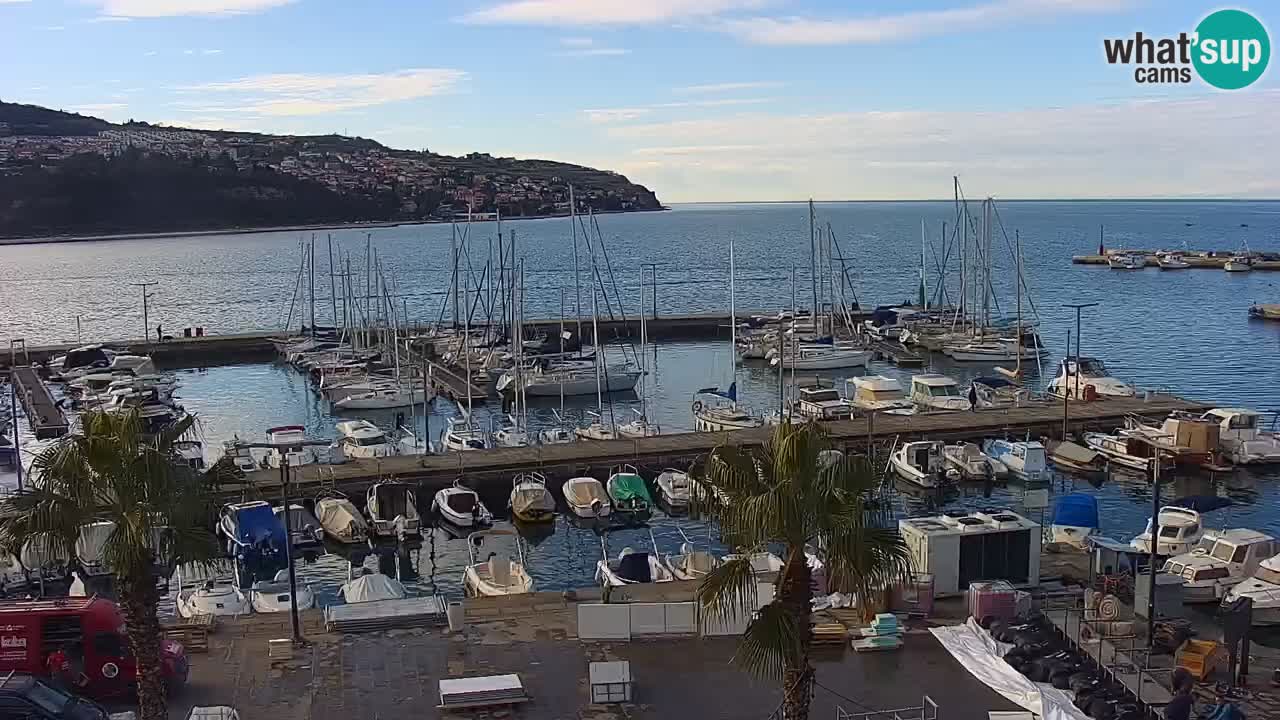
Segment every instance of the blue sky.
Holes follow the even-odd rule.
[[[972,193],[1005,197],[1280,197],[1280,90],[1273,70],[1248,89],[1227,94],[1195,81],[1188,85],[1139,85],[1128,68],[1108,66],[1103,59],[1102,38],[1187,32],[1219,3],[1106,0],[913,0],[862,2],[823,0],[347,0],[0,0],[0,97],[123,120],[133,118],[179,125],[274,132],[338,132],[371,137],[395,147],[550,158],[617,170],[653,188],[664,201],[907,198],[949,197],[952,174],[960,174]],[[1280,2],[1243,4],[1266,24],[1280,17]]]

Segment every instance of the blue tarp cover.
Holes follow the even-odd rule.
[[[1079,493],[1073,493],[1065,496],[1060,499],[1055,509],[1053,524],[1067,526],[1094,528],[1099,527],[1097,501],[1093,496]]]
[[[273,513],[271,507],[265,504],[235,509],[236,519],[237,539],[241,542],[247,544],[255,544],[267,539],[272,539],[279,543],[282,548],[285,541],[285,533],[283,525],[279,518]]]

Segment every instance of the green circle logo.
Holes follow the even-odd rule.
[[[1203,19],[1196,28],[1197,39],[1192,61],[1199,75],[1207,83],[1219,89],[1232,90],[1244,88],[1256,81],[1265,71],[1270,55],[1269,37],[1262,23],[1249,13],[1240,10],[1228,9],[1214,12]]]

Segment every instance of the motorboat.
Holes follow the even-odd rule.
[[[481,429],[461,418],[451,418],[448,428],[442,437],[441,444],[446,451],[459,451],[482,450],[488,448],[489,444],[487,434]]]
[[[439,513],[441,518],[458,527],[477,527],[489,524],[494,520],[492,514],[480,499],[478,493],[456,480],[452,486],[438,490],[433,499],[433,510]]]
[[[272,510],[289,532],[290,542],[294,548],[306,548],[315,547],[321,544],[324,534],[323,528],[317,518],[301,504],[295,503],[290,503],[287,521],[286,522],[284,507],[274,506]]]
[[[764,422],[748,409],[738,404],[736,382],[733,382],[727,391],[720,391],[716,388],[706,388],[696,391],[691,409],[694,417],[695,430],[699,432],[721,432],[760,427]]]
[[[757,551],[746,556],[750,562],[752,572],[757,575],[766,575],[780,573],[785,565],[781,558],[772,552],[764,551]],[[722,560],[726,562],[743,559],[744,555],[737,553],[731,553],[723,556]]]
[[[1108,255],[1108,264],[1111,269],[1120,270],[1135,270],[1144,268],[1146,265],[1146,256],[1141,253],[1135,253],[1119,252]]]
[[[218,559],[205,562],[184,563],[176,569],[175,576],[178,587],[175,604],[178,615],[184,618],[194,618],[203,616],[228,617],[247,615],[253,611],[249,597],[236,585],[235,568],[228,559]]]
[[[650,533],[652,552],[637,551],[630,547],[623,548],[615,560],[609,560],[607,545],[607,536],[602,536],[601,541],[603,557],[597,563],[596,579],[601,585],[620,587],[630,584],[665,583],[675,580],[672,571],[666,567],[658,553],[656,542],[651,529]]]
[[[550,522],[554,519],[556,506],[555,499],[547,488],[545,475],[537,472],[517,474],[513,480],[513,486],[509,498],[509,506],[515,518],[523,522],[534,523]]]
[[[591,477],[576,477],[568,480],[563,484],[562,491],[569,509],[579,518],[601,518],[609,516],[613,507],[603,484]]]
[[[626,438],[636,438],[655,437],[661,434],[660,427],[655,423],[650,422],[647,417],[637,411],[637,416],[634,420],[618,425],[616,433],[619,437]]]
[[[1058,375],[1052,379],[1047,387],[1047,392],[1058,397],[1066,396],[1076,400],[1083,400],[1095,397],[1132,397],[1136,395],[1136,387],[1110,375],[1102,361],[1091,357],[1068,357],[1061,361]]]
[[[1225,458],[1236,465],[1280,463],[1280,434],[1260,429],[1261,413],[1243,408],[1216,408],[1203,413],[1202,418],[1217,423],[1219,427],[1219,447]]]
[[[533,589],[533,581],[527,571],[520,537],[515,531],[503,528],[473,532],[467,537],[470,562],[464,571],[463,584],[465,594],[469,597],[497,597],[530,593]],[[487,538],[512,538],[516,547],[516,560],[491,551],[485,560],[478,560],[478,553]]]
[[[812,370],[843,369],[861,367],[867,367],[874,355],[873,351],[849,344],[803,344],[792,349],[784,346],[770,351],[766,357],[781,370]]]
[[[673,511],[687,510],[691,503],[693,487],[687,472],[669,468],[660,473],[655,482],[658,489],[659,499],[667,508]]]
[[[1249,317],[1261,320],[1280,320],[1280,304],[1255,303],[1249,307],[1248,312]]]
[[[665,559],[665,563],[677,580],[700,580],[708,575],[711,571],[720,566],[721,560],[709,552],[695,549],[692,543],[685,541],[681,546],[679,554],[668,554]]]
[[[904,443],[891,455],[890,464],[899,477],[916,485],[927,488],[935,488],[949,480],[957,480],[960,472],[946,469],[943,451],[944,443],[940,441],[915,441]]]
[[[1146,474],[1152,473],[1157,461],[1157,453],[1148,442],[1138,436],[1118,434],[1108,434],[1097,432],[1086,432],[1081,436],[1086,447],[1106,456],[1112,468],[1124,468]],[[1159,453],[1159,461],[1161,469],[1172,469],[1174,465],[1171,455]]]
[[[1219,425],[1213,421],[1184,414],[1174,414],[1164,419],[1160,425],[1153,425],[1135,415],[1126,416],[1126,427],[1116,434],[1122,438],[1135,439],[1159,451],[1162,457],[1168,456],[1174,464],[1201,467],[1212,466],[1219,449]]]
[[[995,376],[975,377],[971,382],[972,395],[976,398],[976,408],[981,409],[1022,407],[1032,402],[1033,398],[1031,391],[1020,384],[1004,377]]]
[[[1083,550],[1087,548],[1086,540],[1099,530],[1099,518],[1097,498],[1085,493],[1073,493],[1061,497],[1055,507],[1051,527],[1052,542],[1070,546]]]
[[[947,466],[959,472],[960,479],[971,481],[995,480],[1005,477],[1009,474],[1008,468],[998,459],[985,455],[980,447],[973,443],[964,442],[943,446],[943,454]]]
[[[846,419],[850,418],[852,414],[852,406],[843,399],[835,387],[819,385],[797,387],[798,397],[793,406],[796,414],[806,418],[824,421]]]
[[[1226,272],[1250,272],[1253,268],[1253,260],[1252,256],[1246,253],[1238,253],[1233,255],[1224,263],[1223,268]]]
[[[116,523],[109,521],[98,521],[81,525],[75,545],[75,554],[83,574],[87,577],[97,577],[111,575],[111,570],[107,563],[105,555],[105,547],[110,537],[116,528]]]
[[[1194,549],[1188,553],[1169,557],[1160,572],[1183,579],[1182,600],[1189,603],[1218,603],[1234,587],[1254,574],[1262,562],[1273,556],[1278,549],[1272,536],[1249,529],[1207,530]]]
[[[335,427],[339,435],[338,444],[347,458],[382,458],[397,455],[396,446],[390,441],[385,432],[367,420],[350,420],[337,423]]]
[[[1065,471],[1093,480],[1104,477],[1108,469],[1108,461],[1106,456],[1097,451],[1070,441],[1049,441],[1046,447],[1049,455],[1049,460],[1053,466],[1061,471]]]
[[[49,364],[50,369],[56,379],[68,381],[93,371],[109,367],[116,354],[114,351],[97,344],[78,347],[68,351],[65,355],[54,357]]]
[[[970,409],[970,404],[967,398],[960,395],[958,383],[952,378],[939,374],[920,374],[912,377],[911,381],[910,400],[923,411],[961,411]]]
[[[1158,253],[1156,257],[1157,264],[1161,270],[1177,270],[1190,268],[1191,264],[1186,261],[1182,253],[1174,252],[1170,253]]]
[[[907,396],[906,391],[897,379],[880,375],[872,375],[861,377],[853,377],[846,379],[846,393],[850,403],[855,409],[866,412],[877,412],[893,414],[912,414],[915,410],[914,405]]]
[[[136,376],[141,375],[153,375],[158,374],[157,368],[150,357],[138,355],[114,354],[105,366],[96,363],[72,369],[64,369],[60,374],[60,380],[71,381],[92,373],[128,373]]]
[[[619,439],[619,435],[614,426],[603,423],[595,413],[590,413],[597,418],[585,427],[576,428],[574,432],[577,438],[584,440],[606,441]]]
[[[374,484],[366,493],[366,510],[372,537],[390,537],[401,539],[411,536],[417,536],[420,532],[421,522],[416,503],[416,493],[412,487],[403,483],[391,480],[384,480]]]
[[[294,445],[285,454],[289,466],[294,467],[317,463],[318,459],[313,449],[303,444],[306,442],[305,427],[297,425],[290,425],[271,428],[266,431],[268,444],[275,445]],[[270,468],[280,468],[283,459],[279,448],[268,448],[265,460]]]
[[[172,449],[182,463],[194,471],[200,471],[205,469],[206,465],[204,457],[204,447],[201,441],[193,439],[180,439],[172,442]]]
[[[391,409],[405,407],[424,402],[427,398],[427,390],[421,387],[415,388],[400,385],[393,385],[350,395],[334,402],[334,407],[339,410]]]
[[[273,577],[275,572],[286,566],[287,539],[284,527],[268,502],[258,500],[228,504],[224,506],[219,519],[218,530],[227,540],[227,553],[237,561],[240,578],[240,587],[247,587],[256,579]]]
[[[639,515],[651,514],[653,502],[644,480],[633,465],[625,465],[609,476],[606,487],[615,512]]]
[[[364,570],[361,574],[349,580],[341,586],[339,591],[345,602],[350,604],[402,599],[407,595],[405,587],[397,580],[381,573]]]
[[[1159,527],[1155,553],[1160,556],[1172,556],[1190,552],[1198,543],[1203,535],[1200,512],[1177,506],[1165,506],[1160,508],[1157,516]],[[1144,531],[1132,540],[1132,546],[1142,553],[1150,555],[1152,547],[1152,520],[1149,519]]]
[[[560,426],[545,428],[539,431],[538,438],[539,444],[545,445],[568,444],[573,442],[578,438],[572,429]]]
[[[1037,334],[1033,332],[1023,335],[1021,342],[1016,338],[977,338],[962,342],[944,344],[940,350],[956,362],[968,362],[993,363],[1022,360],[1037,360],[1048,356],[1049,352],[1040,342]]]
[[[1023,481],[1035,483],[1048,479],[1045,447],[1039,441],[1014,441],[999,439],[990,439],[983,442],[983,452],[988,456],[1004,464],[1007,468],[1010,475]]]
[[[279,570],[270,581],[256,581],[250,589],[250,597],[253,610],[258,613],[280,613],[289,612],[295,609],[299,611],[310,609],[315,605],[315,596],[310,584],[295,582],[297,590],[296,595],[291,591],[289,579],[289,570]]]
[[[1224,602],[1233,602],[1238,599],[1246,597],[1252,599],[1252,621],[1255,626],[1269,626],[1280,625],[1280,555],[1276,555],[1261,562],[1252,577],[1244,580],[1230,589],[1224,598]]]
[[[513,417],[509,417],[493,434],[493,443],[495,447],[529,447],[532,443],[530,433]]]
[[[252,453],[250,448],[245,446],[243,442],[238,437],[223,442],[223,456],[229,460],[237,470],[245,473],[254,471],[259,469],[259,462]]]
[[[365,518],[351,501],[344,495],[335,491],[316,500],[315,505],[318,521],[325,534],[339,542],[349,544],[363,544],[369,539],[369,525]]]

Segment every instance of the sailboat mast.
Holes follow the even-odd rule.
[[[1017,357],[1015,373],[1021,378],[1023,349],[1022,342],[1023,331],[1022,322],[1022,256],[1020,246],[1020,232],[1015,230],[1015,258],[1016,274],[1015,281],[1017,304],[1017,318],[1016,349]]]
[[[576,205],[573,186],[569,184],[569,197],[573,255],[574,280],[575,292],[575,314],[577,329],[577,336],[581,347],[582,340],[582,312],[580,290],[580,276],[578,242],[577,230]],[[593,331],[593,346],[596,339]]]
[[[815,230],[815,224],[816,220],[813,199],[809,200],[809,224],[811,244],[811,278],[813,301],[812,319],[815,324],[815,330],[817,330],[818,314],[817,280],[816,259],[817,250]]]
[[[316,333],[315,310],[315,237],[313,233],[310,243],[309,250],[308,270],[309,276],[309,308],[311,336],[314,339]]]
[[[461,348],[464,356],[466,379],[467,407],[467,423],[472,424],[472,417],[473,403],[471,387],[472,380],[471,359],[471,354],[469,346],[470,324],[470,310],[463,312],[464,332],[462,339]],[[464,308],[469,308],[469,272],[463,275],[462,287]]]
[[[736,310],[735,265],[734,242],[731,237],[729,247],[730,299],[731,351],[731,365],[735,370],[732,376],[736,377],[737,354],[736,337]]]
[[[921,240],[920,271],[921,304],[924,310],[928,311],[928,293],[926,275],[926,224],[923,218],[921,220]]]
[[[594,281],[595,273],[595,262],[594,253],[592,253],[592,266],[591,270],[593,281],[591,285],[592,295],[592,324],[594,355],[594,362],[597,385],[597,411],[603,413],[603,369],[604,347],[599,343],[598,314],[598,296],[597,287]]]

